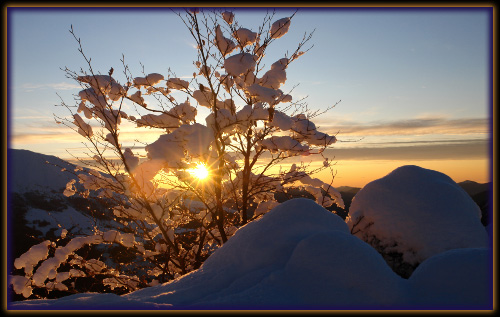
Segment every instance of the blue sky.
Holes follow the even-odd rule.
[[[323,129],[338,134],[339,140],[356,142],[338,142],[334,155],[339,160],[365,160],[383,147],[385,156],[372,159],[390,161],[397,151],[406,151],[402,145],[426,147],[427,161],[443,160],[443,152],[446,148],[448,160],[488,160],[487,141],[489,137],[490,95],[492,8],[391,8],[302,8],[293,18],[290,33],[275,42],[266,57],[267,65],[284,56],[285,51],[293,52],[305,32],[316,30],[309,44],[315,46],[288,68],[285,90],[299,84],[292,93],[295,99],[306,96],[311,109],[322,109],[342,100],[336,107],[315,120]],[[64,116],[68,114],[64,108],[53,106],[60,103],[59,95],[67,104],[73,104],[73,95],[80,90],[60,69],[66,66],[74,71],[86,66],[75,41],[68,30],[72,24],[95,68],[105,74],[111,66],[120,72],[122,52],[135,77],[141,75],[141,62],[146,73],[158,72],[166,75],[169,68],[179,76],[189,76],[194,70],[195,50],[188,31],[180,19],[167,8],[134,9],[46,8],[8,8],[10,124],[11,147],[27,149],[46,154],[68,157],[65,150],[82,148],[77,134],[54,122],[53,114]],[[256,31],[266,9],[235,9],[236,17],[242,26]],[[290,15],[294,10],[280,8],[276,13],[276,19]],[[363,157],[355,158],[351,148],[363,148]],[[70,131],[74,138],[64,138]],[[466,155],[475,150],[473,158]]]

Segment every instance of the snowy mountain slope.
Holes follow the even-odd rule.
[[[12,192],[23,193],[23,192],[36,190],[46,192],[62,192],[69,180],[77,178],[74,175],[60,171],[63,168],[74,169],[75,165],[69,163],[55,156],[50,156],[26,150],[8,149],[8,170],[9,190]],[[54,166],[59,165],[60,167]]]
[[[72,207],[68,207],[63,212],[49,212],[45,210],[33,208],[29,209],[24,217],[27,225],[40,231],[43,236],[47,236],[48,231],[53,231],[54,236],[59,236],[63,228],[74,234],[88,234],[93,231],[96,221],[99,226],[106,226],[106,223],[87,214],[85,214]]]
[[[60,235],[62,229],[66,229],[72,234],[89,234],[97,223],[104,228],[108,227],[109,222],[104,215],[108,206],[101,200],[95,198],[85,199],[78,197],[67,197],[63,195],[63,191],[68,181],[78,178],[73,174],[62,170],[64,168],[72,172],[76,166],[55,156],[50,156],[26,150],[8,149],[8,187],[12,225],[10,229],[16,242],[13,247],[15,257],[27,250],[35,240]],[[85,170],[78,173],[85,173]]]

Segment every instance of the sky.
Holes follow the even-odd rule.
[[[287,81],[282,90],[290,90],[295,101],[305,97],[310,109],[320,111],[339,102],[335,107],[313,120],[322,131],[337,135],[338,141],[326,154],[336,163],[333,185],[362,187],[368,182],[384,176],[400,165],[417,165],[445,173],[457,182],[471,180],[483,183],[490,181],[491,98],[492,46],[492,8],[301,8],[293,18],[289,33],[276,41],[268,51],[265,60],[268,65],[294,50],[306,32],[315,32],[305,48],[312,48],[287,68]],[[60,103],[75,104],[74,96],[81,88],[60,69],[65,67],[77,71],[86,64],[70,31],[71,24],[95,70],[105,73],[113,66],[116,72],[123,70],[120,60],[123,55],[134,76],[142,76],[143,66],[146,73],[156,72],[167,75],[169,69],[179,77],[190,76],[195,69],[196,51],[189,32],[179,17],[168,8],[24,8],[8,7],[8,43],[9,147],[29,150],[66,159],[83,152],[82,137],[65,126],[56,124],[54,117],[67,117],[70,113]],[[268,8],[228,8],[234,11],[239,24],[256,32]],[[294,8],[276,8],[276,19],[292,15]],[[140,134],[144,142],[153,142],[159,135]],[[124,127],[123,135],[135,136],[138,132],[132,127]],[[316,176],[327,182],[331,174],[324,173]],[[304,156],[302,162],[312,159]]]

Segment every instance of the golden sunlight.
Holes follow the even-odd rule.
[[[206,166],[207,165],[205,165],[201,163],[197,163],[197,166],[194,168],[186,170],[190,173],[190,174],[199,179],[202,180],[208,177],[209,176],[209,172]]]

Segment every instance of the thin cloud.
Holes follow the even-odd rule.
[[[11,139],[11,143],[17,146],[32,144],[48,144],[56,142],[59,143],[73,143],[82,141],[81,137],[80,137],[75,133],[22,133],[14,134]]]
[[[348,148],[339,148],[327,149],[324,154],[329,157],[335,157],[335,160],[406,160],[410,161],[419,160],[458,160],[485,159],[489,157],[489,144],[487,140],[456,140],[453,142],[432,142],[434,141],[416,143],[415,145],[402,144],[397,146],[375,146],[371,145],[366,147]]]
[[[27,120],[38,119],[47,120],[52,119],[52,120],[54,119],[45,115],[33,115],[31,116],[18,116],[11,118],[14,120]]]
[[[30,90],[47,89],[62,90],[66,90],[81,89],[81,86],[77,84],[71,83],[62,82],[58,83],[50,83],[42,84],[26,83],[21,86],[22,89]]]
[[[335,133],[339,132],[339,137],[354,135],[358,136],[379,135],[411,135],[434,134],[485,134],[489,133],[489,123],[487,118],[471,118],[457,119],[435,118],[418,118],[413,119],[390,121],[380,121],[363,124],[342,122],[334,126],[328,127],[322,127],[331,133]]]
[[[40,123],[36,126],[32,126],[24,125],[13,129],[11,137],[11,142],[19,146],[31,144],[49,144],[54,142],[61,143],[75,143],[86,142],[88,141],[79,134],[68,127],[62,125],[58,125],[47,121],[47,122]],[[154,142],[158,138],[161,133],[160,131],[145,129],[137,129],[131,125],[128,126],[124,125],[120,132],[120,142],[123,144],[133,144],[137,140],[148,143]],[[93,125],[94,133],[100,130],[100,126]]]
[[[381,146],[385,147],[396,146],[409,145],[414,146],[419,145],[442,144],[459,144],[479,142],[485,143],[488,140],[481,138],[479,139],[458,139],[446,140],[442,139],[432,140],[428,140],[406,141],[394,141],[372,142],[369,143],[369,147],[376,146]]]

